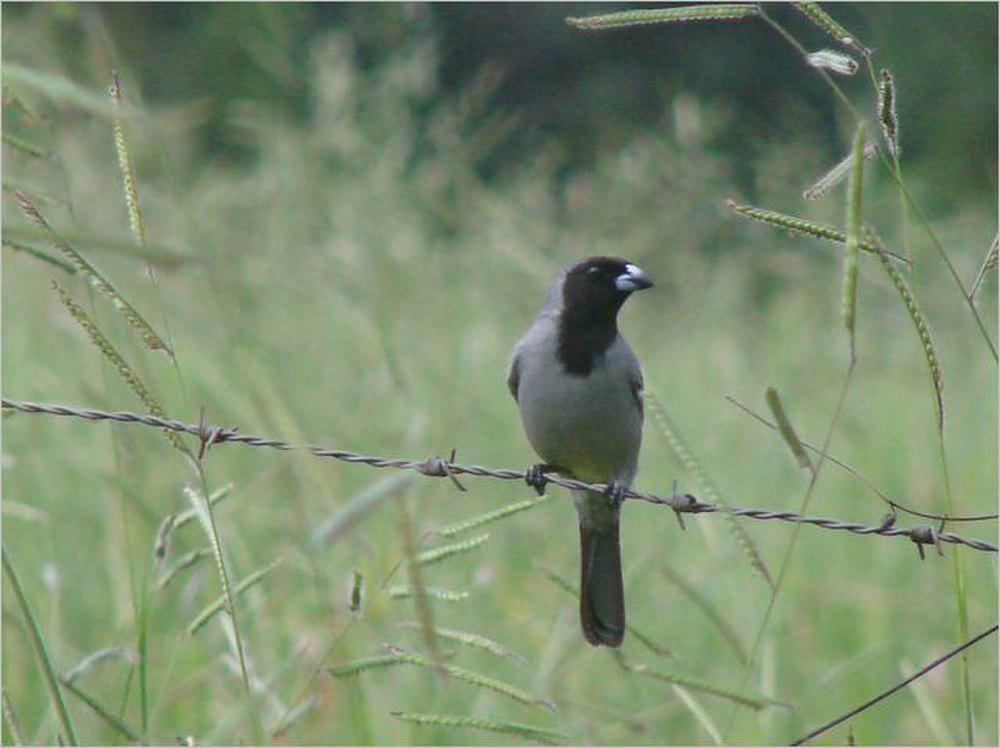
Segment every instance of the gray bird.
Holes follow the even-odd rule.
[[[589,644],[616,647],[622,643],[625,627],[624,601],[619,542],[619,512],[624,492],[636,474],[643,425],[642,374],[638,359],[617,328],[617,312],[632,292],[653,286],[651,278],[636,265],[615,257],[592,257],[564,269],[550,286],[548,297],[531,326],[514,348],[507,382],[518,407],[528,440],[544,462],[529,469],[527,482],[543,494],[546,470],[589,482],[608,483],[608,492],[571,491],[580,524],[581,552],[580,612],[583,631]]]

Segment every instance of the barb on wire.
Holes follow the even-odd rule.
[[[56,404],[46,404],[2,398],[2,409],[23,412],[80,418],[93,421],[109,420],[126,423],[135,423],[198,436],[210,434],[212,444],[231,442],[286,451],[305,449],[315,456],[375,467],[415,471],[430,477],[446,477],[455,480],[458,475],[525,481],[526,471],[462,463],[437,457],[420,460],[379,457],[316,445],[297,446],[283,440],[254,435],[241,434],[237,429],[193,424],[152,415],[121,411],[107,411]],[[927,526],[905,527],[886,522],[872,526],[841,520],[803,515],[789,511],[720,505],[703,502],[689,493],[665,495],[628,489],[624,494],[626,498],[667,506],[678,514],[724,512],[759,520],[778,520],[812,525],[831,530],[841,530],[861,535],[898,536],[908,538],[920,548],[925,544],[949,543],[963,545],[980,551],[997,553],[1000,548],[988,542],[937,530],[929,532]],[[554,473],[546,473],[547,481],[568,489],[606,492],[607,484],[586,482]]]
[[[815,729],[791,743],[792,746],[801,745],[892,695],[923,675],[998,630],[998,624],[993,626],[947,652],[892,687],[820,727]]]

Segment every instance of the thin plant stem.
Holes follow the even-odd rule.
[[[10,562],[6,549],[1,549],[2,564],[25,621],[26,627],[53,706],[56,712],[60,727],[61,739],[70,745],[77,745],[77,740],[71,720],[60,690],[53,665],[44,640],[19,580]]]
[[[933,661],[902,681],[855,708],[790,743],[794,746],[802,744],[838,725],[876,704],[895,693],[959,653],[965,654],[967,649],[981,640],[999,630],[996,624],[973,638],[964,642]]]
[[[800,509],[800,513],[805,513],[829,451],[829,447],[841,414],[852,379],[856,364],[856,359],[852,357],[849,363],[835,409],[821,447],[815,469],[812,473]],[[783,558],[775,585],[763,618],[755,636],[740,685],[740,689],[744,688],[748,680],[772,613],[799,536],[800,527],[796,526]],[[738,705],[732,709],[723,735],[729,732],[738,709]]]

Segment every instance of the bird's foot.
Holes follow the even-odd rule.
[[[610,506],[617,510],[621,505],[625,499],[628,486],[624,483],[616,479],[612,479],[608,484],[604,492]]]
[[[545,463],[539,463],[530,466],[526,472],[525,479],[526,483],[534,489],[539,496],[543,496],[549,480],[545,473],[556,471],[556,466]]]

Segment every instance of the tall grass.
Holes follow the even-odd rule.
[[[819,468],[833,454],[885,494],[920,510],[948,510],[940,456],[947,435],[948,487],[955,513],[988,514],[995,504],[996,382],[953,280],[918,249],[933,243],[971,280],[995,231],[993,211],[969,199],[917,211],[909,196],[929,194],[934,175],[907,161],[906,183],[882,144],[866,168],[863,211],[845,212],[844,185],[803,204],[800,190],[830,164],[810,132],[782,132],[759,149],[757,209],[740,195],[734,211],[769,223],[770,230],[726,214],[723,199],[736,191],[731,166],[704,140],[683,138],[672,117],[569,175],[551,152],[483,176],[512,130],[481,90],[453,100],[439,89],[434,41],[410,27],[387,58],[370,60],[346,31],[324,33],[307,49],[310,110],[294,123],[266,103],[239,102],[226,113],[226,124],[253,156],[240,168],[198,161],[189,152],[202,115],[108,100],[105,76],[47,74],[61,38],[45,7],[10,24],[4,86],[51,112],[70,182],[71,211],[26,193],[46,222],[136,309],[160,308],[164,343],[185,353],[167,365],[59,245],[51,257],[78,270],[74,279],[46,259],[4,249],[4,395],[124,407],[133,395],[115,380],[119,359],[169,416],[193,418],[202,404],[210,422],[377,453],[430,455],[458,447],[464,461],[524,466],[531,459],[501,374],[511,345],[531,319],[555,270],[581,253],[621,253],[653,273],[658,287],[623,310],[621,322],[671,420],[685,427],[681,464],[698,483],[706,465],[732,502],[878,521],[871,501],[858,501],[857,477]],[[575,518],[561,491],[539,500],[526,486],[469,479],[461,495],[446,481],[378,479],[368,468],[215,446],[200,456],[231,489],[217,491],[159,438],[99,426],[4,416],[4,535],[51,660],[73,663],[106,646],[136,649],[135,671],[119,660],[89,670],[70,715],[81,742],[144,740],[406,743],[585,742],[604,743],[785,742],[836,711],[857,705],[898,675],[900,662],[924,662],[957,636],[947,611],[957,590],[964,617],[976,630],[996,616],[996,579],[986,559],[919,560],[906,544],[804,529],[794,537],[767,522],[753,528],[754,563],[777,570],[777,594],[753,579],[740,539],[719,531],[720,516],[686,517],[686,533],[661,508],[630,503],[623,513],[623,554],[629,631],[620,661],[581,641],[571,583],[579,564]],[[925,681],[917,697],[859,715],[851,726],[859,743],[907,743],[946,733],[994,743],[997,683],[995,640],[969,658],[958,689],[949,678]],[[4,626],[4,707],[15,706],[22,738],[53,743],[66,731],[24,626]],[[773,434],[735,417],[722,396],[759,397],[769,385],[789,404],[784,439],[808,449],[809,477]],[[837,264],[850,245],[858,249],[852,299],[858,361],[847,391]],[[666,492],[678,466],[664,459],[651,407],[638,487]],[[52,237],[5,198],[4,239],[44,250]],[[949,377],[947,433],[934,429],[928,409],[939,393],[915,311]],[[742,34],[749,24],[784,24],[779,13],[747,4],[702,33]],[[92,350],[48,287],[54,274],[105,341]],[[20,152],[10,178],[61,195],[40,160]],[[875,95],[830,88],[846,113],[874,110]],[[983,332],[996,309],[988,275],[975,301]],[[687,115],[710,133],[721,113],[697,98]],[[177,260],[143,282],[141,262],[161,250]],[[183,190],[147,151],[162,137]],[[98,381],[104,349],[116,351],[105,390]],[[709,24],[724,11],[670,10]],[[65,580],[57,593],[42,581],[51,567]],[[123,514],[114,524],[101,507],[113,497]],[[76,300],[85,283],[95,292],[90,308]],[[898,92],[909,97],[916,83],[896,75]],[[818,40],[827,31],[790,12]],[[887,240],[863,233],[862,224],[877,224]],[[825,433],[818,448],[796,436]],[[825,79],[801,57],[802,75]],[[3,601],[21,618],[9,584]],[[734,712],[732,698],[758,710]],[[182,530],[197,517],[204,532]]]

